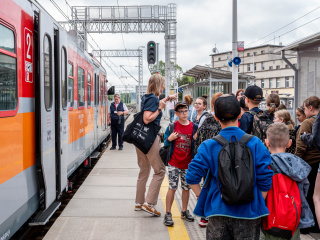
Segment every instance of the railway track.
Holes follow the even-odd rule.
[[[47,224],[43,226],[30,226],[26,223],[12,236],[11,240],[42,240],[45,236],[54,223],[58,218],[65,208],[76,193],[99,160],[104,153],[108,147],[111,141],[111,135],[109,135],[106,140],[106,144],[100,144],[105,147],[101,150],[99,157],[91,160],[91,166],[87,167],[83,165],[76,170],[69,178],[69,187],[68,192],[66,192],[60,197],[59,201],[61,201],[61,205],[57,211],[52,216]],[[134,114],[136,110],[135,105],[129,105],[128,108],[130,113]],[[127,120],[130,115],[126,115],[126,120]],[[38,214],[36,212],[34,215]]]

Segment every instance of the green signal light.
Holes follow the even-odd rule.
[[[151,43],[149,46],[152,47],[155,45]]]

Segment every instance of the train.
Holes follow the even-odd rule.
[[[66,32],[36,0],[1,0],[0,17],[0,191],[0,240],[10,239],[23,224],[44,225],[60,206],[59,198],[68,188],[68,179],[72,173],[86,162],[105,141],[110,133],[110,129],[107,124],[108,104],[108,95],[114,95],[114,87],[108,88],[107,73],[101,64],[93,55],[86,52],[77,32],[73,31]]]

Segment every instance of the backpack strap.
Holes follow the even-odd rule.
[[[230,142],[226,140],[223,136],[219,135],[216,136],[212,139],[216,141],[219,143],[219,144],[223,146],[224,145],[229,143]]]
[[[175,127],[175,123],[169,123],[169,131],[171,135],[174,131]]]
[[[245,145],[253,138],[253,135],[252,135],[245,133],[242,138],[241,138],[239,142]]]

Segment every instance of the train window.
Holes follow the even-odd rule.
[[[47,35],[45,35],[44,40],[43,47],[44,67],[44,93],[45,107],[47,111],[51,111],[52,103],[52,53],[51,38]]]
[[[17,75],[16,71],[17,67],[16,58],[0,53],[0,111],[12,110],[16,109],[17,103]]]
[[[84,73],[84,69],[83,69],[79,67],[78,68],[78,107],[84,107],[84,92],[85,94],[84,89],[85,77]]]
[[[101,105],[103,105],[103,100],[104,96],[103,92],[104,86],[103,84],[104,80],[102,76],[101,80],[100,84],[101,82],[100,92],[101,90],[100,99]]]
[[[74,103],[74,87],[73,70],[73,64],[70,62],[68,62],[68,95],[67,95],[69,107],[70,109],[68,110],[72,110]]]
[[[91,105],[91,76],[92,75],[88,74],[87,83],[87,103],[88,109]]]
[[[95,74],[95,106],[98,106],[99,104],[99,76],[98,78],[97,74]]]
[[[63,47],[62,46],[61,53],[61,86],[62,108],[65,109],[67,108],[67,82],[66,84],[67,78],[67,64],[66,53],[66,49]]]
[[[15,41],[14,32],[6,27],[0,24],[0,48],[1,48],[5,50],[10,52],[15,53]]]

